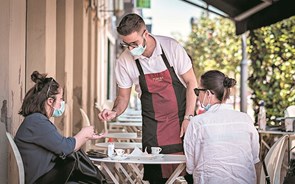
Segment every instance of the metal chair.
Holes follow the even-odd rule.
[[[292,106],[287,107],[285,111],[285,117],[295,117],[295,105],[290,105]]]
[[[283,162],[283,157],[284,159],[285,154],[288,150],[288,139],[289,139],[288,135],[283,135],[285,136],[280,137],[270,149],[267,154],[264,160],[268,174],[268,175],[270,179],[270,183],[277,184],[277,183],[281,183],[281,170]],[[262,167],[261,171],[260,182],[260,184],[265,184],[266,182],[266,176],[264,171]]]
[[[80,107],[80,111],[83,119],[82,125],[83,127],[86,126],[90,126],[91,124],[88,116],[85,111],[81,108]]]
[[[6,134],[9,144],[8,143],[9,147],[8,150],[11,150],[13,154],[11,159],[11,157],[8,158],[12,161],[15,161],[15,163],[17,167],[18,177],[17,176],[18,181],[14,181],[16,180],[16,177],[11,177],[11,183],[13,183],[24,184],[25,182],[24,166],[23,163],[22,158],[18,149],[18,148],[15,143],[12,135],[8,132],[6,132]],[[14,164],[13,162],[12,164]]]

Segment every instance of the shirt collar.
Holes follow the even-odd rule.
[[[215,104],[211,106],[207,112],[215,111],[221,109],[226,109],[233,110],[233,106],[230,104]]]

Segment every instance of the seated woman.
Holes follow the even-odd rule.
[[[196,116],[191,119],[184,140],[184,146],[187,163],[186,169],[188,173],[193,175],[194,184],[218,184],[222,183],[227,184],[256,184],[256,179],[255,164],[259,162],[259,138],[258,133],[250,116],[245,113],[233,110],[232,106],[225,103],[230,94],[230,88],[236,84],[235,80],[226,76],[222,72],[215,70],[211,70],[201,76],[200,87],[195,89],[195,93],[199,98],[201,104],[207,112]]]
[[[56,159],[57,161],[59,157],[64,158],[72,152],[80,149],[85,142],[91,139],[97,139],[103,137],[94,133],[94,126],[83,127],[74,137],[65,137],[60,134],[53,122],[48,119],[51,117],[58,117],[62,115],[65,109],[65,103],[63,99],[63,88],[52,78],[47,78],[45,74],[41,74],[36,71],[31,74],[32,81],[36,83],[26,94],[19,114],[25,117],[18,130],[14,139],[21,154],[24,165],[26,184],[39,183],[60,183],[66,177],[66,165],[57,164]]]

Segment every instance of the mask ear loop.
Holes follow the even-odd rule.
[[[54,102],[54,99],[50,97],[47,99],[47,101],[49,106],[52,107]]]
[[[46,102],[49,107],[51,112],[50,113],[49,117],[51,117],[52,114],[54,110],[53,103],[54,105],[54,99],[51,97],[49,97],[46,101]],[[53,110],[52,111],[52,109],[53,109]]]
[[[206,98],[206,92],[204,96],[203,100],[202,99],[201,106],[202,108],[205,108],[204,102]],[[206,91],[207,92],[207,91]]]
[[[211,106],[210,101],[211,103],[211,97],[209,98],[209,95],[212,94],[210,90],[205,91],[208,92],[208,99],[209,99],[207,105],[210,104]]]
[[[144,42],[143,40],[143,45],[142,45],[144,49],[146,46],[146,37],[143,35],[148,31],[145,29],[142,35]]]
[[[206,98],[206,94],[208,94],[208,102],[206,106],[209,104],[210,104],[211,100],[211,98],[209,98],[209,94],[212,94],[210,90],[206,90],[206,93],[205,94],[202,102],[201,105],[202,108],[205,108],[204,102]]]

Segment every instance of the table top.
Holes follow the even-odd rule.
[[[295,135],[295,132],[286,132],[278,130],[258,130],[259,133],[266,134],[271,134],[286,135]]]
[[[139,123],[133,122],[127,123],[129,122],[109,122],[109,124],[108,122],[109,126],[131,126],[142,127],[142,123],[141,122]]]
[[[113,142],[115,147],[115,148],[126,149],[135,149],[133,148],[137,147],[141,149],[142,147],[142,143],[130,142]],[[95,146],[100,147],[107,148],[109,144],[108,142],[103,142],[105,143],[96,143]]]
[[[140,110],[126,109],[126,111],[121,115],[141,115],[142,113],[142,111]]]
[[[139,137],[138,138],[137,133],[109,133],[103,137],[109,138],[124,139],[141,139],[141,137]]]
[[[142,118],[142,115],[140,114],[122,114],[118,117],[130,118],[134,118],[134,119],[138,118]]]
[[[267,130],[262,130],[258,129],[258,133],[263,134],[270,134],[285,135],[295,135],[295,134],[294,130],[293,132],[289,132],[283,131],[279,128],[281,127],[271,127],[267,126],[266,129]]]
[[[125,117],[127,116],[121,117],[120,116],[116,119],[120,122],[142,122],[142,118],[140,117],[133,117],[135,118],[129,117]]]
[[[277,117],[276,120],[279,121],[287,119],[291,119],[295,120],[295,117]]]
[[[90,157],[90,160],[97,162],[101,162],[116,163],[127,163],[146,164],[175,164],[186,163],[186,160],[185,155],[177,155],[165,154],[161,154],[161,156],[157,156],[152,158],[150,157],[151,155],[149,154],[146,158],[146,160],[143,156],[141,159],[138,159],[126,156],[128,158],[124,159],[116,159],[114,158],[112,159],[108,157],[109,158],[94,158]]]

